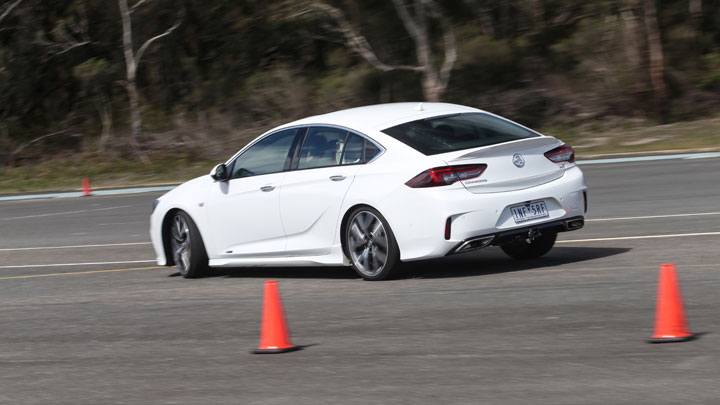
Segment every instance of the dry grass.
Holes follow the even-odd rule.
[[[616,128],[596,130],[589,128],[572,129],[566,128],[549,128],[544,133],[555,136],[572,145],[579,157],[592,157],[609,154],[633,154],[647,152],[653,153],[692,150],[718,150],[720,146],[720,117],[708,119],[675,123],[664,125],[651,125],[634,122]]]

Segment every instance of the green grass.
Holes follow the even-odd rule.
[[[0,168],[0,193],[14,193],[65,190],[81,190],[82,178],[90,178],[93,189],[144,185],[177,184],[208,173],[217,162],[193,157],[160,155],[152,156],[150,165],[136,160],[109,160],[79,155],[75,157],[57,157],[12,168]],[[600,126],[558,127],[541,129],[542,133],[554,136],[574,146],[579,159],[600,155],[681,150],[720,150],[720,117],[683,122],[664,125],[655,125],[651,123],[634,121],[621,122],[608,129]]]

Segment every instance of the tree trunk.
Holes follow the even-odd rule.
[[[128,93],[131,127],[128,143],[134,154],[140,156],[143,160],[147,159],[142,154],[140,142],[142,123],[139,104],[139,96],[136,83],[136,77],[137,63],[133,48],[131,11],[128,7],[127,0],[118,0],[122,23],[122,31],[123,49],[126,66],[126,82],[125,86]]]
[[[163,33],[155,36],[147,40],[135,53],[132,38],[132,21],[131,16],[133,11],[146,2],[146,0],[140,0],[130,9],[126,0],[118,0],[122,23],[122,31],[123,49],[126,66],[126,70],[127,78],[126,87],[128,94],[131,119],[131,131],[129,143],[135,154],[145,163],[150,163],[149,159],[142,150],[142,142],[141,138],[142,122],[139,95],[136,82],[136,76],[137,68],[144,53],[153,42],[170,34],[180,25],[184,12],[180,14],[177,22]]]
[[[131,126],[131,130],[129,139],[129,143],[132,148],[134,153],[141,154],[141,146],[139,141],[141,134],[142,120],[140,112],[139,97],[135,81],[128,80],[126,87],[128,93],[129,99]]]
[[[653,99],[655,112],[660,122],[666,122],[667,92],[664,77],[664,58],[660,30],[658,22],[655,0],[645,0],[644,8],[645,14],[644,18],[647,35],[649,54],[649,68],[650,80],[653,91]]]
[[[403,70],[408,70],[421,73],[421,85],[425,101],[440,101],[447,87],[452,69],[457,59],[457,49],[451,23],[434,0],[414,0],[412,5],[407,5],[405,0],[392,0],[395,8],[406,30],[414,42],[418,66],[396,65],[389,65],[380,60],[364,36],[354,29],[340,9],[322,2],[312,2],[311,6],[329,15],[338,25],[337,30],[344,35],[347,46],[361,56],[374,67],[382,71]],[[437,68],[432,45],[431,35],[428,23],[428,18],[432,18],[438,21],[442,27],[445,56],[441,67]]]
[[[630,83],[630,90],[632,94],[633,109],[637,109],[642,93],[646,90],[647,81],[644,76],[643,62],[642,58],[644,42],[638,16],[640,10],[638,0],[623,0],[620,9],[620,14],[623,21],[623,34],[624,44],[623,48],[627,61]]]
[[[0,160],[0,164],[4,164],[9,167],[13,167],[14,163],[13,151],[14,149],[8,135],[8,130],[6,125],[0,124],[0,158],[5,160]],[[0,123],[2,123],[4,118],[4,116],[0,118]]]
[[[688,10],[693,20],[697,21],[696,22],[702,18],[703,9],[702,4],[702,0],[689,0],[689,5]]]
[[[429,35],[429,30],[422,1],[416,0],[415,8],[417,13],[415,21],[417,29],[416,33],[413,37],[415,44],[418,65],[422,67],[422,88],[425,101],[434,102],[440,101],[443,91],[439,82],[437,69],[434,66],[434,56]]]
[[[0,21],[4,20],[10,14],[14,8],[18,6],[23,0],[18,0],[8,6],[2,14],[0,14]]]
[[[436,72],[423,72],[422,79],[422,87],[425,101],[432,102],[438,102],[442,100],[442,96],[445,90],[438,81]]]
[[[702,0],[689,0],[688,11],[691,18],[694,43],[695,48],[695,52],[701,52],[701,37],[702,29],[703,11]]]
[[[107,142],[112,136],[112,106],[110,102],[104,96],[99,102],[98,100],[97,106],[98,112],[100,116],[102,126],[102,130],[98,144],[98,153],[104,153],[106,149]]]
[[[424,0],[414,0],[414,17],[409,11],[403,0],[393,0],[397,13],[414,42],[418,64],[421,69],[422,75],[421,81],[424,99],[430,102],[437,102],[441,100],[447,87],[452,67],[457,57],[454,33],[452,31],[452,27],[435,2]],[[428,20],[429,15],[440,21],[444,32],[445,59],[440,70],[435,65],[435,56],[433,51]]]

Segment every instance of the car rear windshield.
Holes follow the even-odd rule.
[[[464,113],[454,115],[435,117],[414,121],[388,128],[382,131],[386,134],[402,142],[426,155],[431,155],[497,144],[520,139],[536,137],[540,135],[511,122],[485,113]]]

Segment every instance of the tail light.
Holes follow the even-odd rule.
[[[472,165],[462,165],[439,167],[427,170],[414,177],[405,183],[408,187],[415,188],[419,188],[443,186],[452,184],[458,181],[466,180],[478,177],[487,169],[487,164],[474,164]]]
[[[548,159],[556,163],[567,162],[571,163],[575,162],[575,157],[573,148],[569,145],[565,144],[549,151],[544,154]]]

